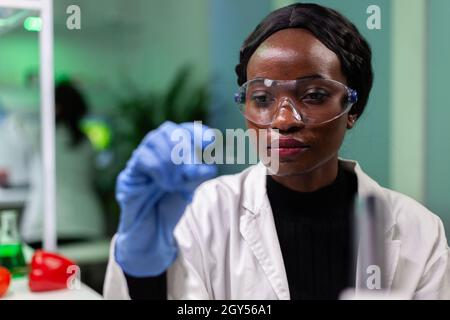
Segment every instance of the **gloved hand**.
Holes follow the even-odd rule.
[[[195,188],[201,183],[213,177],[218,173],[215,165],[199,164],[175,164],[170,157],[175,144],[179,146],[179,141],[171,141],[171,133],[180,128],[188,129],[191,139],[182,141],[187,145],[182,148],[190,148],[194,157],[196,148],[203,149],[210,142],[203,142],[201,136],[208,127],[197,124],[194,130],[194,123],[185,123],[178,125],[172,122],[165,122],[158,128],[148,134],[134,152],[126,167],[120,174],[117,180],[116,197],[121,209],[121,215],[115,247],[115,259],[125,273],[137,277],[157,276],[165,271],[175,260],[177,253],[177,247],[173,232],[186,207],[190,203]],[[203,145],[194,146],[194,141]]]

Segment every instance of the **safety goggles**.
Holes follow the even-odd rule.
[[[249,80],[240,87],[239,92],[235,94],[235,101],[238,105],[241,112],[246,119],[256,124],[267,126],[271,125],[279,113],[283,108],[290,108],[294,118],[305,125],[311,126],[324,124],[332,121],[349,112],[351,108],[358,100],[358,96],[356,91],[337,81],[329,79],[313,77],[294,80],[275,80],[260,78]]]

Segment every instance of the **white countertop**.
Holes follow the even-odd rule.
[[[44,292],[31,292],[28,287],[28,278],[21,278],[19,279],[14,279],[11,284],[9,289],[7,295],[0,299],[1,300],[99,300],[104,298],[99,294],[82,283],[80,289],[67,289]]]

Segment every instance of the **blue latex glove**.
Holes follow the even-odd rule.
[[[171,158],[172,148],[180,143],[171,141],[171,133],[178,128],[187,129],[193,138],[194,134],[201,137],[195,140],[203,144],[199,146],[194,146],[194,140],[186,141],[191,145],[191,149],[194,155],[194,148],[204,149],[209,142],[202,142],[201,135],[207,127],[198,125],[194,130],[194,123],[185,123],[178,125],[172,122],[165,122],[158,128],[148,134],[134,152],[126,167],[120,174],[117,180],[116,194],[121,210],[121,216],[115,248],[115,258],[117,262],[126,273],[132,276],[139,277],[156,276],[164,272],[175,260],[177,253],[177,246],[173,234],[175,227],[191,200],[195,188],[201,183],[217,175],[217,166],[204,164],[174,164]]]

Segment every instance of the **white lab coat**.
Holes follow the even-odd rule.
[[[94,152],[89,142],[85,139],[75,147],[71,146],[71,137],[67,127],[57,125],[55,138],[56,156],[56,192],[57,234],[59,239],[94,239],[104,237],[106,227],[100,203],[95,194],[92,181],[94,162]],[[23,240],[27,242],[41,241],[43,233],[43,189],[42,164],[40,152],[36,152],[30,160],[30,180],[31,190],[24,211],[21,224],[21,235]]]
[[[175,235],[179,248],[178,257],[167,273],[168,293],[170,299],[290,299],[288,283],[269,201],[266,192],[265,181],[266,169],[261,163],[235,175],[222,176],[204,183],[196,191],[193,201],[187,208],[175,231]],[[379,196],[386,206],[386,275],[389,294],[400,293],[401,297],[409,299],[450,299],[450,254],[441,220],[416,201],[404,195],[382,187],[364,173],[356,162],[340,159],[346,169],[355,171],[358,182],[358,195],[363,196],[370,193]],[[126,280],[121,269],[114,259],[114,239],[113,239],[105,282],[104,291],[105,298],[114,299],[129,299]]]
[[[24,186],[28,184],[29,179],[28,160],[30,156],[30,144],[24,131],[25,122],[22,114],[11,114],[4,115],[4,119],[0,119],[0,147],[2,151],[0,154],[0,168],[8,170],[8,183],[13,187]]]

